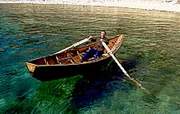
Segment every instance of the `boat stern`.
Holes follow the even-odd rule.
[[[34,73],[35,69],[36,69],[36,65],[32,63],[26,62],[26,65],[29,71],[29,72]]]

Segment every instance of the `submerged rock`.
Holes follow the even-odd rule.
[[[0,52],[4,52],[5,50],[6,49],[0,48]]]

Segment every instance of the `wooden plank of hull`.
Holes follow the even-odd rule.
[[[49,66],[41,66],[37,67],[34,73],[33,72],[33,77],[34,77],[40,80],[44,81],[48,80],[52,80],[62,78],[68,77],[80,74],[82,74],[90,72],[96,72],[96,70],[98,70],[102,69],[104,64],[108,64],[111,59],[110,57],[107,58],[102,60],[94,63],[85,64],[77,65],[61,66],[57,65]]]
[[[82,74],[84,72],[93,71],[97,69],[100,69],[103,65],[108,63],[111,59],[111,58],[107,53],[106,56],[102,57],[98,60],[94,61],[90,61],[81,63],[79,62],[75,63],[76,61],[75,59],[74,62],[63,60],[65,61],[66,61],[66,64],[61,64],[62,60],[68,57],[63,54],[68,55],[67,52],[63,52],[61,55],[53,55],[36,59],[29,62],[26,62],[27,67],[32,75],[34,77],[40,80],[49,80],[66,77],[71,76],[78,74]],[[122,43],[123,37],[122,35],[120,36],[113,37],[112,40],[115,39],[115,42],[110,42],[113,43],[112,49],[113,53],[117,52],[121,45]],[[88,48],[90,46],[85,46],[83,47],[78,48],[77,47],[78,51],[82,52]],[[38,59],[38,65],[33,63],[35,61],[37,61]],[[52,57],[54,57],[53,59],[57,61],[58,62],[56,62],[52,61],[52,59]],[[61,59],[61,62],[56,60],[58,59]],[[60,58],[56,57],[58,56],[62,57]],[[69,52],[73,51],[74,50],[70,50]],[[79,52],[77,54],[79,57]],[[73,58],[71,57],[69,57],[69,58]],[[50,59],[51,61],[49,61]]]

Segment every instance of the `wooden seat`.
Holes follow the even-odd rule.
[[[77,51],[77,55],[78,55],[80,59],[82,59],[82,55],[78,52],[80,51]]]
[[[58,64],[61,64],[61,62],[60,62],[58,57],[56,56],[58,55],[55,56]]]
[[[49,65],[48,60],[47,62],[46,58],[44,58],[44,61],[46,65]]]
[[[67,57],[71,57],[69,59],[70,62],[74,64],[75,62],[73,59],[73,55],[72,57],[71,53],[67,53]]]

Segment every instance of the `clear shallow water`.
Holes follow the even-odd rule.
[[[0,4],[0,54],[1,58],[0,67],[0,107],[1,113],[43,113],[85,113],[89,114],[94,113],[140,113],[157,113],[159,114],[180,113],[180,77],[180,61],[179,57],[180,53],[180,13],[159,12],[119,8],[94,7],[61,5],[12,5]],[[126,38],[122,48],[118,51],[117,56],[120,59],[126,59],[130,64],[128,70],[131,76],[139,80],[153,95],[145,94],[140,90],[123,79],[123,80],[118,72],[113,74],[95,74],[91,77],[105,77],[110,76],[110,78],[87,79],[80,75],[69,78],[62,79],[46,82],[41,82],[32,78],[25,67],[24,62],[30,59],[49,54],[57,51],[75,42],[89,34],[93,35],[97,35],[99,31],[105,29],[109,36],[121,33],[125,35]],[[111,65],[109,69],[114,69]]]

